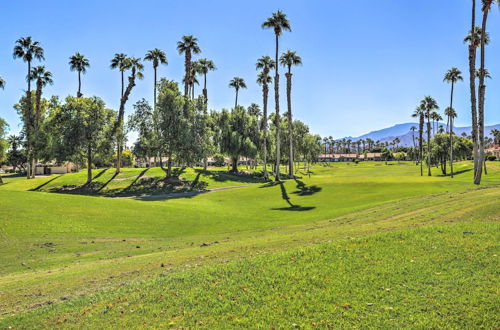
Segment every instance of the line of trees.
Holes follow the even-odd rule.
[[[439,107],[436,101],[430,96],[426,96],[414,112],[413,117],[419,118],[417,163],[420,163],[420,171],[423,176],[423,162],[425,156],[428,176],[432,175],[431,166],[437,163],[441,164],[441,171],[446,175],[446,160],[450,165],[450,178],[454,175],[453,160],[462,159],[469,146],[464,137],[456,137],[453,131],[454,120],[458,116],[453,106],[455,84],[463,80],[462,72],[457,68],[453,67],[444,75],[444,82],[451,84],[450,99],[450,105],[443,111],[447,119],[446,136],[442,134],[444,130],[437,131],[434,127],[434,123],[442,119],[438,112]],[[500,0],[481,0],[482,26],[476,26],[476,0],[472,0],[471,29],[463,41],[468,44],[470,99],[471,103],[472,129],[470,140],[472,145],[471,153],[474,161],[474,184],[480,184],[484,167],[484,174],[488,174],[486,169],[485,144],[488,138],[484,136],[484,121],[486,88],[485,79],[491,77],[485,66],[485,56],[486,46],[489,42],[489,34],[487,30],[488,15],[494,2],[500,4]],[[477,49],[480,49],[480,61],[479,68],[477,68]],[[427,140],[423,137],[425,121]],[[424,155],[424,144],[427,149]],[[431,119],[433,124],[431,129]]]
[[[292,67],[302,64],[302,59],[294,51],[288,50],[279,57],[279,39],[283,32],[291,30],[290,23],[283,12],[277,11],[262,24],[262,28],[273,30],[275,38],[275,60],[263,55],[257,62],[257,82],[263,89],[263,114],[256,103],[247,108],[238,104],[238,92],[246,87],[245,79],[238,77],[233,78],[228,85],[236,91],[234,109],[208,112],[207,74],[216,69],[214,62],[205,58],[194,60],[193,56],[201,53],[197,38],[191,35],[184,36],[177,44],[177,50],[184,58],[183,93],[177,82],[163,78],[158,78],[158,66],[168,64],[166,53],[158,48],[148,51],[142,60],[119,52],[111,59],[110,68],[120,71],[121,89],[119,107],[117,111],[108,108],[99,97],[83,97],[82,78],[90,66],[90,61],[82,54],[77,52],[69,58],[69,69],[77,73],[78,87],[75,96],[69,96],[62,101],[58,97],[44,98],[42,92],[46,86],[53,83],[52,73],[43,66],[32,67],[35,60],[44,61],[44,51],[39,42],[29,37],[17,39],[13,55],[27,63],[28,72],[26,93],[15,106],[23,122],[23,128],[19,136],[10,138],[10,152],[17,155],[10,160],[12,165],[27,172],[27,178],[34,178],[37,161],[50,162],[54,160],[58,162],[70,161],[88,167],[88,184],[92,179],[91,168],[97,166],[115,166],[116,174],[120,173],[128,132],[136,131],[139,136],[133,147],[134,154],[151,164],[151,159],[163,168],[165,159],[167,176],[171,177],[173,164],[192,165],[203,162],[206,169],[208,158],[218,152],[230,156],[235,172],[240,156],[248,158],[254,165],[262,161],[264,166],[263,176],[269,179],[268,162],[273,162],[272,170],[276,180],[280,179],[280,165],[288,164],[288,177],[294,177],[295,158],[308,162],[315,161],[321,150],[320,137],[311,135],[306,125],[299,121],[294,121],[292,114]],[[154,74],[153,103],[151,107],[144,98],[133,105],[134,111],[126,121],[125,109],[135,86],[143,77],[144,67],[143,60],[151,62]],[[279,97],[279,74],[278,69],[280,65],[286,68],[287,110],[285,118],[281,119]],[[269,86],[273,82],[275,91],[275,112],[269,115],[268,98]],[[196,97],[195,90],[199,75],[203,77],[202,95]],[[32,90],[31,82],[36,83],[36,91]],[[0,88],[6,83],[0,77]],[[287,155],[282,155],[281,150],[287,150]],[[270,75],[274,69],[274,80]],[[25,155],[25,160],[18,153]]]

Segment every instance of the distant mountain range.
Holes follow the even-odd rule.
[[[375,141],[387,142],[392,142],[395,138],[399,138],[400,141],[399,146],[413,146],[412,131],[410,130],[412,126],[418,127],[418,123],[403,123],[379,130],[373,131],[369,133],[356,137],[345,137],[353,141],[361,140],[361,139],[365,140],[369,138]],[[471,135],[471,127],[454,127],[454,131],[456,135],[461,135],[464,131],[467,135]],[[494,129],[500,130],[500,124],[489,126],[485,126],[485,137],[491,137],[490,132]],[[446,128],[446,123],[440,123],[436,126],[442,125]],[[415,131],[415,137],[419,136],[418,135],[418,131]]]

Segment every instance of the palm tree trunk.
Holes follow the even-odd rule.
[[[291,96],[292,80],[292,76],[290,68],[286,74],[287,82],[287,99],[288,113],[287,113],[289,128],[289,177],[292,178],[294,177],[293,170],[293,124],[292,115]]]
[[[453,177],[453,132],[451,124],[452,122],[452,117],[450,116],[448,118],[448,126],[450,138],[450,175],[452,179]],[[450,107],[451,112],[450,114],[452,113],[453,105],[454,83],[452,80],[451,87]]]
[[[78,86],[77,97],[80,98],[82,96],[81,91],[81,71],[78,71]]]
[[[476,0],[472,0],[471,30],[471,38],[469,46],[469,76],[471,105],[472,127],[471,134],[473,142],[474,173],[476,173],[477,163],[479,157],[477,141],[477,111],[476,88],[475,80],[476,74],[476,51],[475,42],[476,44],[474,29],[475,31],[475,16]]]
[[[189,75],[191,64],[191,54],[189,50],[186,50],[185,55],[185,78],[184,95],[187,96],[189,95]]]
[[[268,179],[267,164],[267,117],[268,95],[268,87],[267,82],[264,82],[263,87],[263,141],[263,162],[264,170],[263,175],[266,180]]]
[[[279,72],[278,70],[279,66],[278,62],[279,42],[279,37],[276,33],[275,38],[275,77],[274,81],[275,97],[275,104],[276,126],[276,171],[275,180],[278,181],[280,180],[280,172],[279,174],[280,168],[280,130],[279,97]]]
[[[31,63],[32,62],[28,61],[28,73],[27,77],[28,83],[28,88],[26,94],[27,98],[26,103],[27,101],[27,110],[26,108],[27,113],[25,117],[25,126],[27,145],[27,168],[26,173],[27,179],[31,179],[31,156],[32,158],[31,151],[31,118],[32,114],[31,93],[31,78],[30,80]]]
[[[86,184],[90,184],[92,180],[92,148],[90,143],[89,142],[87,149],[87,179]]]
[[[479,92],[478,115],[478,133],[477,138],[479,151],[478,164],[475,173],[474,180],[474,184],[480,185],[481,181],[483,164],[485,156],[484,153],[484,109],[485,95],[486,87],[484,83],[485,61],[485,39],[486,33],[482,33],[481,38],[481,51],[480,64],[479,87]],[[486,28],[489,10],[489,5],[483,11],[482,27],[482,31],[485,32]]]
[[[205,104],[206,106],[208,103],[208,99],[207,84],[206,73],[204,73],[204,85],[203,92]]]
[[[428,176],[431,176],[431,153],[430,155],[431,147],[431,127],[430,118],[430,113],[428,113],[427,120],[427,132],[428,142],[427,140],[428,148],[428,152],[427,159],[428,165],[427,163],[428,171]]]
[[[423,113],[420,114],[419,123],[419,153],[420,171],[422,177],[423,175],[423,134],[424,118]]]
[[[124,72],[125,71],[121,70],[121,98],[123,98],[124,92]]]
[[[238,88],[236,88],[236,92],[235,103],[235,109],[237,107],[238,101]]]
[[[128,80],[128,85],[121,99],[119,111],[117,121],[114,129],[117,136],[117,149],[118,153],[117,155],[116,174],[120,173],[121,167],[121,159],[123,146],[124,114],[125,109],[125,105],[133,88],[135,85],[135,68],[132,68],[132,73]]]

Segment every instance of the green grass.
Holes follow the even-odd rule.
[[[66,185],[82,185],[86,173],[81,173],[28,180],[8,176],[0,190],[0,252],[0,327],[10,325],[29,328],[66,321],[66,325],[90,327],[97,325],[139,326],[148,319],[151,325],[194,326],[195,317],[209,327],[290,327],[287,321],[306,327],[322,320],[337,327],[359,324],[377,327],[406,326],[415,322],[422,327],[492,325],[499,320],[491,317],[490,322],[480,317],[479,310],[499,309],[492,291],[491,281],[499,276],[492,269],[497,259],[484,259],[484,270],[478,271],[475,264],[469,264],[462,256],[498,249],[498,223],[500,211],[500,167],[498,163],[489,164],[490,172],[480,189],[471,184],[470,163],[457,163],[456,170],[462,172],[453,179],[441,176],[419,177],[417,167],[408,163],[386,166],[379,163],[314,166],[312,175],[280,184],[249,183],[248,179],[217,172],[203,173],[208,188],[251,184],[245,187],[176,199],[140,200],[48,193]],[[437,251],[447,251],[441,262],[449,282],[443,283],[448,292],[440,287],[422,286],[420,291],[397,290],[400,304],[389,309],[368,309],[378,304],[363,306],[358,297],[374,295],[379,292],[370,286],[360,291],[356,288],[366,280],[373,280],[371,272],[387,270],[382,277],[394,288],[404,268],[400,261],[412,254],[421,259],[419,274],[410,274],[405,285],[417,285],[434,271],[439,256],[422,248],[437,241],[439,237],[446,237]],[[429,310],[427,318],[418,317],[422,304],[432,299],[433,307],[456,299],[458,311],[467,309],[456,291],[462,289],[484,291],[484,295],[473,293],[477,308],[470,308],[470,317],[461,323],[445,309]],[[231,282],[222,286],[239,299],[248,292],[238,287],[256,287],[251,298],[224,302],[222,307],[216,309],[202,278],[226,280],[230,274]],[[345,292],[332,302],[313,285],[310,305],[299,307],[308,299],[295,296],[279,297],[291,291],[307,292],[306,281],[322,281],[331,293],[344,290],[341,281],[323,282],[335,272],[342,278],[353,277]],[[345,257],[353,268],[329,254],[321,260],[324,251],[348,248],[353,238],[379,261],[373,269],[348,252]],[[141,174],[141,169],[128,169],[108,183],[109,195],[121,194]],[[128,298],[134,311],[118,317],[114,308],[104,313],[100,308],[107,304],[125,306],[115,300]],[[306,245],[307,257],[294,270],[281,263]],[[178,294],[169,296],[167,306],[156,298],[161,286]],[[464,246],[457,242],[461,230],[480,233],[465,236],[475,244]],[[477,287],[454,282],[452,278],[467,280],[472,272],[477,274]],[[254,275],[261,268],[270,282],[257,283]],[[263,306],[282,305],[286,301],[290,308],[266,312]],[[289,285],[285,275],[296,272],[298,285]],[[199,172],[187,169],[184,175],[186,180],[193,181]],[[150,176],[162,177],[161,169],[152,168]],[[438,236],[430,226],[438,226],[445,234]],[[408,245],[393,240],[403,234]],[[194,297],[201,299],[198,305],[187,302]],[[143,292],[145,301],[140,303],[137,291]],[[262,309],[251,307],[251,302],[263,305]],[[107,181],[108,170],[98,178]]]

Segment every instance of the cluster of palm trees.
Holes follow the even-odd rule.
[[[485,47],[489,42],[489,35],[486,28],[487,27],[488,15],[494,2],[500,4],[500,0],[481,0],[482,23],[481,27],[476,26],[476,0],[472,0],[472,11],[471,28],[464,41],[469,44],[469,63],[471,111],[472,119],[472,131],[471,137],[473,141],[474,175],[474,184],[480,184],[481,180],[483,165],[485,160],[484,115],[484,106],[486,87],[485,82],[485,78],[492,78],[485,66]],[[428,175],[431,176],[430,161],[431,139],[431,119],[433,124],[442,120],[441,116],[436,112],[439,108],[436,101],[431,97],[427,95],[421,102],[413,114],[413,117],[419,118],[419,135],[418,139],[419,145],[418,160],[420,164],[421,175],[423,175],[423,144],[424,140],[423,135],[425,120],[427,120],[427,159]],[[444,113],[447,118],[447,132],[450,138],[449,153],[449,158],[451,170],[450,176],[453,177],[453,126],[457,113],[453,107],[454,89],[456,83],[463,81],[462,72],[453,66],[444,76],[444,81],[451,84],[450,105],[445,109]],[[477,49],[480,48],[480,67],[476,68]],[[476,88],[476,79],[479,85]],[[435,135],[436,128],[432,129]]]
[[[388,148],[390,147],[395,148],[399,147],[400,139],[396,138],[391,141],[386,141],[374,140],[370,138],[365,139],[361,139],[354,141],[350,139],[345,138],[337,140],[333,139],[333,137],[329,136],[322,139],[324,147],[324,154],[331,154],[335,153],[340,154],[347,154],[352,153],[354,150],[358,155],[366,151],[369,151],[375,148],[381,148],[385,147]]]

